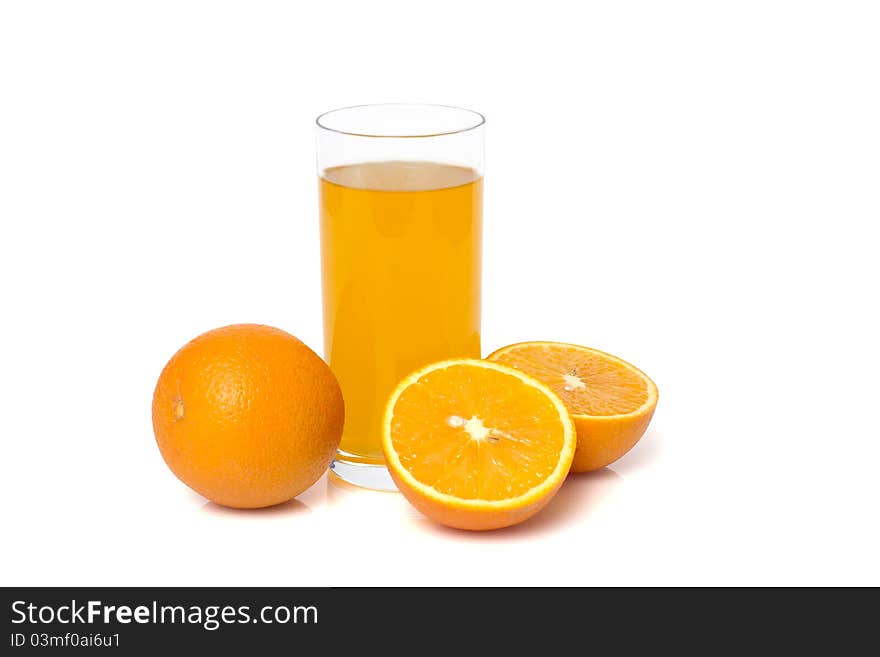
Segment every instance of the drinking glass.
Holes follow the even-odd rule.
[[[454,357],[480,357],[481,258],[484,116],[471,110],[441,105],[385,104],[349,107],[324,113],[317,118],[317,160],[319,181],[324,343],[324,354],[342,389],[345,402],[345,428],[332,473],[349,482],[369,488],[394,490],[382,456],[381,441],[384,406],[393,389],[406,376],[427,363]]]

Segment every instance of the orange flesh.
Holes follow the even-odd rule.
[[[513,348],[498,355],[490,357],[491,361],[514,367],[542,381],[556,393],[572,413],[595,416],[604,416],[630,413],[638,409],[648,400],[649,394],[642,374],[598,352],[561,345],[528,345],[521,348]]]
[[[490,369],[455,365],[429,372],[402,392],[394,407],[391,428],[391,442],[402,464],[418,481],[443,493],[464,499],[503,500],[519,496],[546,480],[557,466],[565,441],[565,429],[560,420],[559,409],[545,393],[512,375]]]

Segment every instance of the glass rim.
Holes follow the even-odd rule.
[[[416,139],[449,136],[463,133],[478,129],[485,124],[486,120],[484,115],[474,110],[452,105],[425,103],[373,103],[341,107],[323,112],[316,117],[315,122],[319,129],[343,135],[355,137],[385,139]],[[458,129],[416,134],[402,134],[397,135],[350,131],[331,127],[321,122],[326,117],[341,112],[366,108],[381,108],[381,107],[450,109],[469,114],[474,117],[474,123]]]

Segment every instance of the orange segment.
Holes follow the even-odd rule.
[[[414,506],[433,519],[446,525],[468,529],[494,529],[523,521],[545,506],[561,484],[573,459],[575,441],[574,426],[561,400],[544,384],[514,369],[480,360],[460,359],[431,364],[404,380],[391,395],[385,413],[383,448],[389,469],[399,489]]]
[[[571,344],[548,342],[525,342],[505,347],[488,356],[488,360],[516,368],[544,382],[562,399],[572,416],[577,430],[578,446],[572,467],[573,471],[589,471],[604,467],[617,460],[633,447],[645,432],[655,409],[658,397],[657,387],[648,376],[626,361],[601,351]]]

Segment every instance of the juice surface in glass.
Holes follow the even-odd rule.
[[[384,464],[381,449],[381,420],[386,400],[399,381],[417,368],[437,360],[454,357],[480,357],[480,285],[482,209],[482,179],[474,169],[430,162],[389,161],[346,165],[323,170],[320,180],[320,207],[325,355],[342,388],[345,404],[345,427],[339,452],[349,461],[372,464]]]

